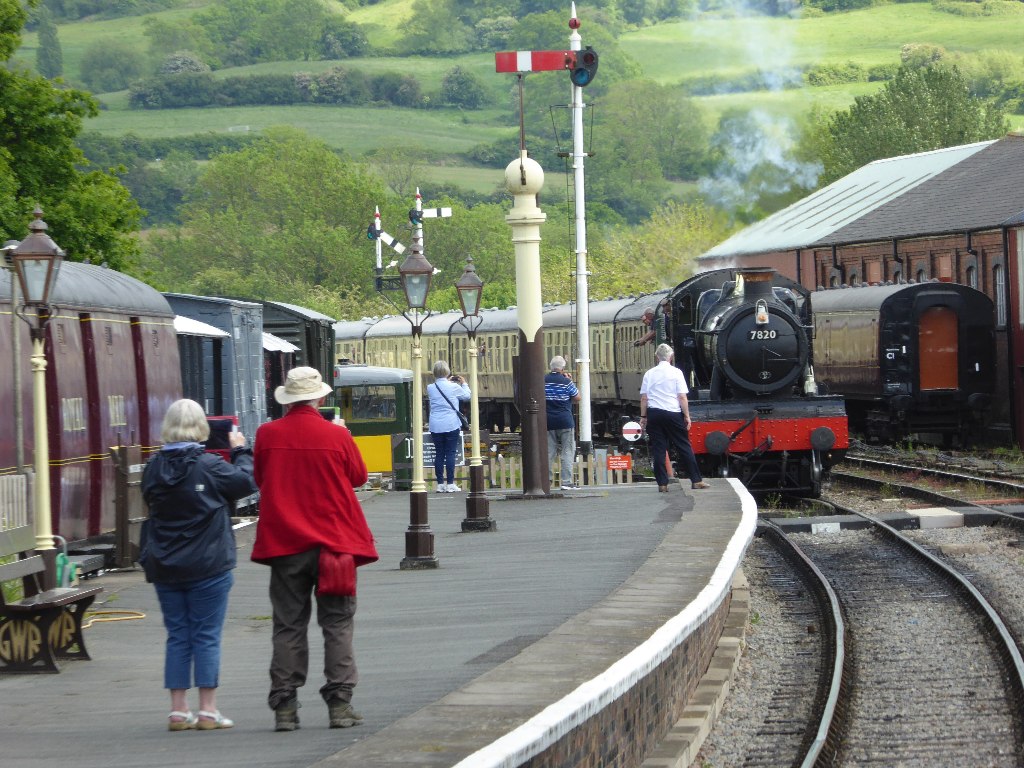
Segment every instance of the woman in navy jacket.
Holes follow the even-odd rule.
[[[167,633],[164,673],[165,685],[172,694],[168,728],[173,731],[196,729],[205,730],[233,727],[233,722],[220,714],[215,701],[219,678],[221,637],[236,560],[236,547],[231,522],[231,502],[255,493],[252,453],[240,432],[231,432],[231,464],[205,450],[201,443],[209,437],[209,426],[202,407],[191,399],[173,402],[163,421],[161,437],[165,444],[146,465],[141,490],[150,512],[144,527],[139,561],[149,581],[155,584]],[[185,698],[193,682],[199,689],[199,716],[190,711]]]

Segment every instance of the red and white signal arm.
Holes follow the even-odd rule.
[[[577,51],[514,51],[495,53],[496,73],[514,73],[567,70],[575,66]]]
[[[641,426],[638,422],[630,421],[624,424],[622,428],[622,437],[628,441],[634,442],[640,439],[642,431]]]

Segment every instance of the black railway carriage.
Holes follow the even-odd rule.
[[[167,300],[178,315],[207,324],[227,334],[220,338],[195,334],[177,338],[183,361],[182,372],[184,396],[199,402],[210,416],[233,416],[237,418],[239,428],[250,442],[254,438],[256,430],[267,418],[267,405],[263,340],[263,312],[260,304],[235,299],[167,293]]]
[[[174,312],[160,292],[124,274],[96,266],[65,261],[51,299],[57,309],[46,330],[47,416],[53,532],[73,543],[115,530],[115,469],[109,454],[111,446],[141,443],[145,456],[159,446],[162,417],[171,403],[182,396],[178,350],[173,322]],[[32,372],[27,359],[31,349],[27,325],[19,319],[12,325],[10,282],[0,279],[0,321],[8,326],[0,335],[0,359],[7,361],[0,379],[0,400],[6,425],[22,419],[25,461],[32,462]],[[0,441],[0,475],[18,472],[14,428],[10,427],[6,439]],[[13,379],[12,334],[19,334],[22,362],[19,381]]]
[[[312,367],[320,371],[324,382],[332,381],[335,362],[335,350],[334,319],[308,308],[280,302],[263,301],[263,330],[294,345],[299,349],[295,352],[294,365]],[[272,418],[278,418],[284,412],[272,397],[273,391],[268,388],[268,415]]]
[[[991,405],[995,381],[995,325],[993,301],[983,293],[962,284],[936,282],[869,286],[816,291],[812,296],[817,341],[815,363],[816,378],[831,392],[844,395],[852,426],[873,442],[890,442],[913,435],[937,435],[946,443],[966,444],[981,431],[985,415]]]

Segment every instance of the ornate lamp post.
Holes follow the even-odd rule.
[[[64,253],[46,233],[47,225],[42,219],[42,211],[37,207],[34,212],[34,221],[29,225],[30,233],[12,253],[13,266],[19,281],[23,304],[15,312],[29,324],[33,348],[31,358],[33,378],[34,467],[35,471],[34,490],[35,550],[42,552],[55,549],[52,532],[45,372],[47,365],[44,351],[45,329],[54,311],[50,301],[51,292],[56,282]],[[34,316],[27,313],[29,307],[35,308]]]
[[[466,499],[467,516],[462,522],[462,531],[492,531],[497,529],[496,522],[489,517],[489,503],[484,491],[483,468],[480,452],[479,431],[479,406],[477,384],[478,360],[478,348],[476,342],[476,332],[482,322],[479,312],[484,282],[477,275],[470,256],[462,275],[456,284],[463,316],[459,321],[467,331],[469,340],[468,350],[470,363],[471,421],[470,492]]]
[[[398,268],[409,311],[402,313],[412,326],[413,416],[413,467],[410,497],[410,524],[406,532],[406,554],[400,565],[400,569],[438,568],[438,561],[434,553],[434,537],[428,523],[428,496],[424,482],[423,465],[422,349],[421,344],[422,321],[431,314],[425,307],[433,271],[433,267],[422,254],[420,237],[415,237],[413,246],[406,261]]]

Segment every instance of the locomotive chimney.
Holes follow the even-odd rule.
[[[740,270],[737,276],[736,294],[754,300],[763,297],[771,298],[773,294],[773,281],[775,269],[763,267]]]

